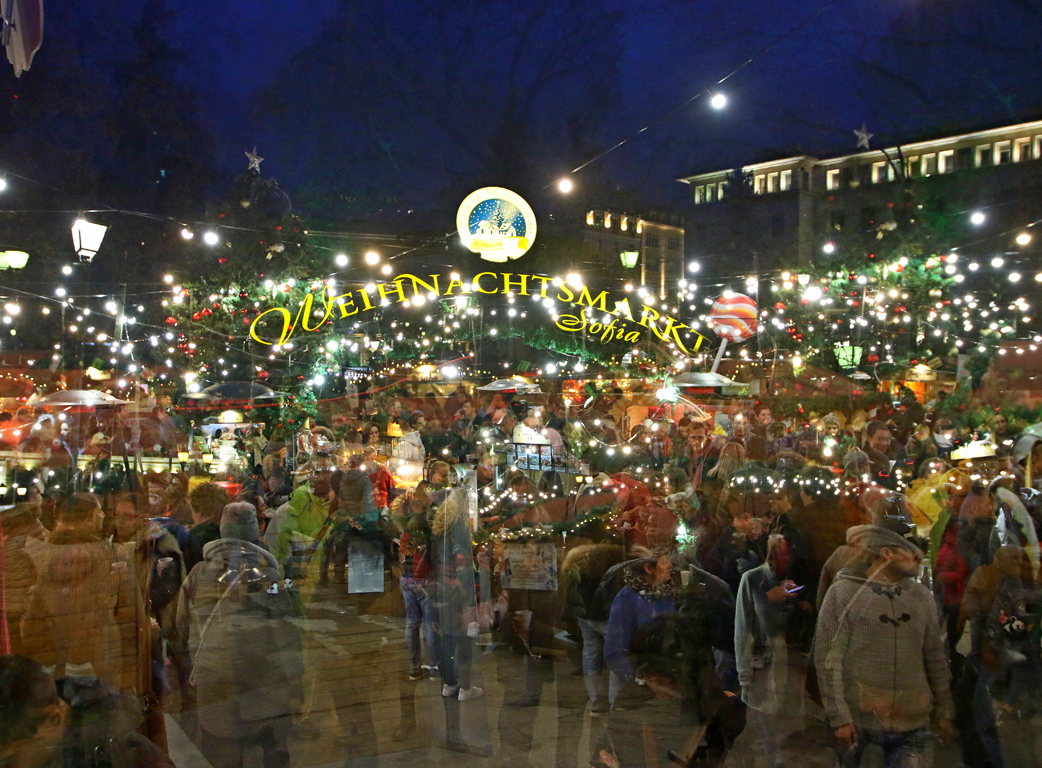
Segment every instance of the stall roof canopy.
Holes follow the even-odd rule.
[[[49,394],[32,402],[33,405],[63,407],[90,407],[127,404],[128,401],[121,400],[107,393],[94,390],[64,390]]]
[[[689,372],[680,374],[673,378],[673,384],[679,387],[695,387],[712,388],[737,386],[734,381],[722,375],[712,372]]]
[[[484,386],[476,388],[480,391],[492,392],[533,394],[540,393],[540,389],[538,385],[519,377],[496,380]]]

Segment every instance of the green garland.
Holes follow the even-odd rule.
[[[814,394],[802,396],[797,393],[788,393],[783,396],[777,395],[766,397],[761,397],[759,402],[769,407],[776,418],[796,418],[807,417],[815,413],[821,416],[834,411],[849,413],[859,410],[867,411],[879,406],[890,405],[892,396],[887,392],[872,391],[855,396],[818,395]]]

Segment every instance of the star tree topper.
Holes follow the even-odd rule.
[[[256,148],[255,146],[251,152],[245,152],[248,159],[248,170],[256,170],[259,174],[259,167],[261,162],[263,162],[264,158],[258,156]]]
[[[855,129],[853,132],[857,138],[857,148],[860,149],[862,148],[866,150],[870,149],[869,141],[875,135],[867,131],[865,124],[863,123],[861,129]]]

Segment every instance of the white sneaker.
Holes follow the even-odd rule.
[[[467,689],[460,689],[458,696],[459,701],[466,701],[480,698],[484,696],[484,691],[481,687],[473,686]]]
[[[450,686],[447,684],[443,684],[442,691],[442,697],[448,697],[455,696],[460,689],[458,685],[456,686]]]

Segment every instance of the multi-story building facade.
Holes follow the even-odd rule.
[[[749,165],[737,170],[716,170],[679,179],[691,187],[694,206],[686,217],[690,254],[724,262],[732,270],[762,271],[785,265],[805,264],[828,257],[831,241],[843,235],[872,228],[892,217],[895,206],[906,205],[911,198],[944,197],[946,210],[955,215],[985,211],[987,226],[973,232],[992,249],[1003,250],[1003,242],[991,242],[995,233],[1042,218],[1042,120],[910,143],[824,159],[807,156],[796,156]]]
[[[623,275],[634,274],[633,281],[665,298],[670,284],[682,275],[685,249],[685,230],[680,216],[673,214],[652,214],[645,217],[602,209],[586,211],[582,236],[584,245],[596,251],[600,257],[610,264],[612,272],[620,268]]]

